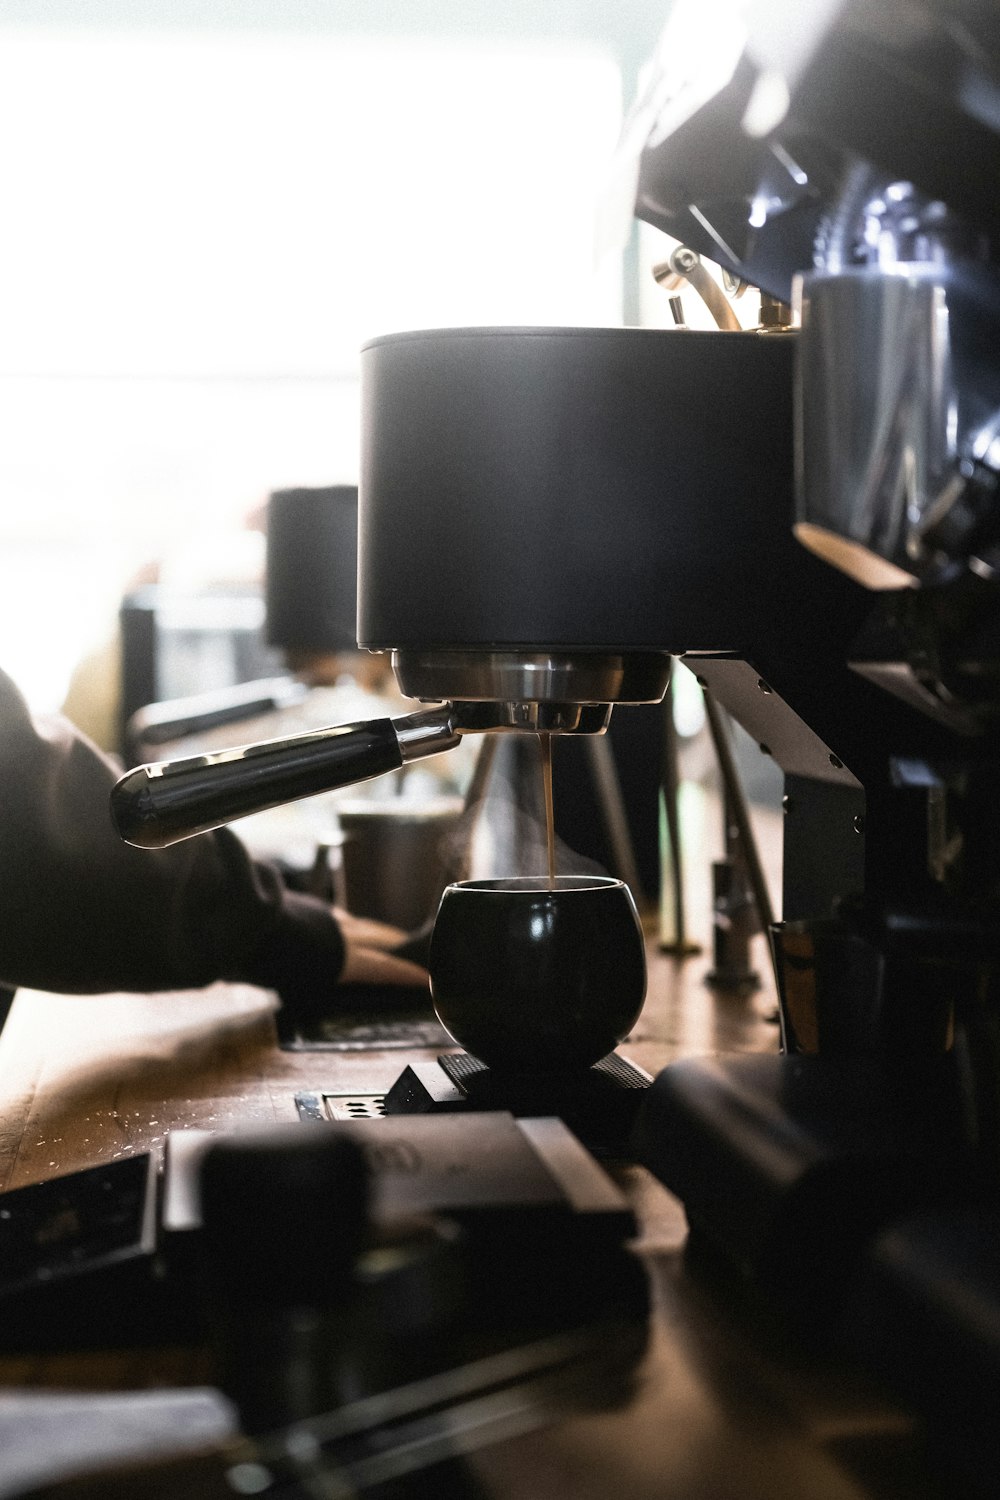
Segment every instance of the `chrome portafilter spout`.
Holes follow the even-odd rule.
[[[655,702],[663,699],[670,678],[670,657],[666,652],[558,649],[525,646],[515,649],[406,648],[391,651],[392,669],[401,692],[409,698],[506,707],[505,723],[488,727],[524,728],[542,732],[581,732],[575,715],[581,708]],[[600,732],[607,723],[590,723],[584,732]]]
[[[123,841],[140,848],[160,848],[256,812],[384,774],[411,762],[455,747],[463,734],[524,732],[540,734],[601,734],[608,725],[613,701],[640,701],[632,695],[641,690],[659,698],[665,690],[669,657],[656,657],[660,672],[624,669],[623,658],[577,656],[575,673],[570,659],[547,652],[515,657],[501,653],[424,653],[417,664],[406,660],[396,666],[402,688],[412,697],[442,698],[438,689],[446,679],[458,690],[455,701],[440,702],[404,717],[337,726],[170,762],[142,765],[128,772],[112,790],[111,817]]]

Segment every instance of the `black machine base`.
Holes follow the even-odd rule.
[[[633,1127],[641,1100],[651,1081],[650,1076],[617,1053],[610,1054],[588,1069],[555,1073],[528,1072],[498,1073],[467,1053],[445,1054],[432,1063],[410,1063],[385,1096],[386,1115],[440,1112],[506,1110],[518,1117],[557,1116],[591,1149],[613,1150],[624,1145]]]

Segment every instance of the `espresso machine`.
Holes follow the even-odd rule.
[[[427,705],[403,718],[131,773],[116,795],[118,825],[131,842],[155,844],[451,746],[463,732],[601,733],[612,710],[661,697],[676,655],[781,768],[785,777],[782,918],[772,931],[781,1002],[781,1053],[681,1060],[645,1089],[632,1149],[685,1203],[693,1241],[811,1334],[852,1350],[927,1416],[931,1434],[972,1489],[992,1487],[1000,1468],[994,1411],[1000,1391],[1000,752],[1000,197],[1000,36],[986,0],[732,6],[732,25],[720,32],[715,7],[676,6],[622,146],[637,215],[798,314],[755,332],[547,328],[457,329],[379,337],[364,348],[358,644],[391,655],[401,692]]]

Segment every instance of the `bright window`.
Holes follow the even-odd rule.
[[[0,26],[0,404],[0,661],[41,708],[58,705],[75,660],[112,619],[128,575],[147,560],[210,548],[275,487],[349,482],[356,478],[358,349],[367,337],[394,329],[474,323],[620,323],[621,269],[593,264],[593,214],[621,120],[621,78],[611,55],[583,44],[405,43],[298,33],[113,31]]]

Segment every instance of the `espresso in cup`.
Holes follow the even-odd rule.
[[[429,965],[433,1002],[440,1021],[456,1042],[485,1064],[500,1071],[533,1072],[587,1068],[610,1052],[628,1034],[641,1012],[646,986],[645,952],[641,928],[632,895],[624,882],[609,877],[557,876],[551,883],[543,876],[460,882],[447,886],[442,896],[430,944]]]

